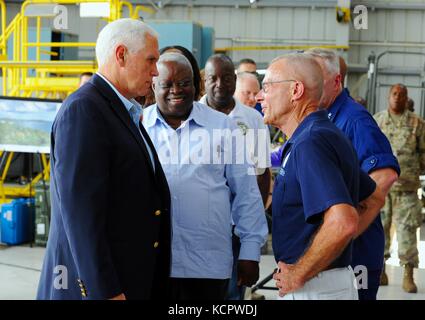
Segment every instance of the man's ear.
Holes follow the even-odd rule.
[[[115,53],[115,57],[120,67],[124,67],[125,65],[126,60],[127,56],[127,48],[123,45],[118,45],[116,48]]]
[[[340,74],[336,75],[334,82],[335,86],[335,87],[339,89],[342,85],[342,76],[343,75]]]
[[[305,88],[303,83],[299,81],[295,81],[293,84],[291,91],[292,91],[292,100],[298,100],[303,96]]]

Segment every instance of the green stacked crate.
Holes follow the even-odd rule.
[[[35,244],[39,246],[46,246],[47,242],[50,224],[50,199],[49,182],[39,182],[35,187]]]

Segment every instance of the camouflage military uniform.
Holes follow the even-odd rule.
[[[423,174],[425,167],[425,122],[418,115],[406,110],[399,119],[395,120],[391,117],[388,110],[377,113],[374,117],[379,126],[389,140],[395,156],[397,157],[401,170],[401,174],[398,180],[391,189],[387,197],[385,205],[382,212],[382,219],[386,238],[385,249],[385,260],[390,257],[389,249],[391,243],[390,232],[391,222],[394,222],[396,229],[398,244],[398,255],[402,266],[409,265],[413,267],[418,267],[418,255],[416,231],[421,224],[421,204],[417,195],[417,190],[420,186],[419,175]]]

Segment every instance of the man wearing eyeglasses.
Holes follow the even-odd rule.
[[[255,284],[259,276],[260,249],[267,237],[268,229],[255,176],[247,173],[253,168],[242,158],[238,157],[237,147],[232,140],[233,135],[237,141],[242,135],[232,119],[194,100],[193,72],[189,61],[180,53],[166,53],[161,55],[158,64],[158,77],[154,78],[154,91],[157,104],[145,109],[143,123],[154,144],[170,187],[172,215],[172,232],[171,298],[175,300],[225,300],[229,279],[232,273],[232,265],[231,220],[235,221],[236,230],[241,237],[242,246],[240,258],[241,284],[249,286]],[[230,146],[225,144],[227,136],[232,141]],[[221,135],[229,131],[231,136]]]
[[[357,207],[362,200],[379,191],[372,179],[360,170],[355,152],[348,140],[337,127],[330,122],[325,111],[317,111],[322,93],[323,80],[320,67],[313,58],[302,54],[291,54],[275,59],[268,68],[264,79],[262,91],[256,97],[262,104],[265,122],[281,129],[289,138],[283,150],[283,160],[279,173],[276,178],[273,193],[273,249],[279,269],[274,275],[279,292],[279,298],[288,300],[315,299],[319,300],[336,299],[358,300],[353,271],[350,266],[351,259],[352,239],[357,232],[358,220]],[[378,210],[384,204],[377,201],[366,210]]]
[[[343,88],[340,61],[336,53],[327,49],[317,48],[304,52],[316,60],[321,67],[324,80],[323,94],[319,105],[326,109],[330,120],[344,133],[351,142],[356,152],[362,170],[369,174],[383,192],[384,199],[400,173],[400,169],[397,159],[393,154],[390,143],[368,111],[362,106],[355,102],[350,96],[348,90]],[[384,253],[384,230],[378,210],[367,216],[361,216],[359,230],[353,245],[353,258],[352,265],[354,269],[367,267],[367,286],[359,288],[359,300],[376,300],[381,274],[383,269]]]

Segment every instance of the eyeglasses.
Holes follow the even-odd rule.
[[[272,81],[266,82],[262,82],[262,90],[265,92],[263,93],[267,93],[271,85],[276,83],[293,82],[297,82],[297,80],[294,80],[291,79],[287,80]]]

